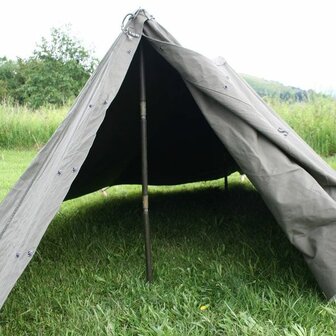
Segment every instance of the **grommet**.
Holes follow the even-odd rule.
[[[223,87],[226,89],[228,89],[228,86],[226,85]]]
[[[31,257],[33,256],[33,251],[31,250],[30,249],[27,253],[28,256]]]
[[[89,104],[89,108],[92,108],[94,106],[91,104]]]
[[[104,102],[104,105],[108,104],[108,101],[106,99]]]
[[[128,54],[132,54],[130,53],[133,51],[129,50],[127,52]]]
[[[19,258],[20,257],[20,253],[18,251],[15,256],[17,257],[15,258]]]
[[[72,170],[72,171],[74,174],[77,170],[77,168],[73,167]]]
[[[57,174],[59,177],[62,173],[62,171],[60,170],[58,170]]]

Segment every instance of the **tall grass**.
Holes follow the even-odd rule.
[[[336,154],[336,100],[328,97],[320,97],[308,102],[287,103],[277,100],[270,100],[269,103],[273,108],[316,152],[323,156],[331,156]]]
[[[2,103],[0,106],[0,148],[7,149],[13,148],[20,149],[25,149],[38,148],[46,143],[65,116],[66,112],[68,111],[68,105],[57,109],[53,107],[45,107],[34,111],[24,106],[17,106],[6,103]]]

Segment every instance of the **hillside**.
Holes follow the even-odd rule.
[[[241,74],[242,76],[253,89],[262,97],[278,98],[282,101],[293,102],[297,102],[306,101],[312,96],[323,96],[322,94],[318,94],[312,90],[306,91],[296,87],[283,85],[282,83],[276,81],[268,80],[245,74]]]

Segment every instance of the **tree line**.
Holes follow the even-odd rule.
[[[80,40],[71,35],[70,25],[62,28],[52,28],[49,37],[43,37],[37,45],[31,56],[26,59],[18,58],[15,60],[11,60],[6,57],[0,57],[0,101],[7,101],[11,103],[26,105],[34,109],[44,105],[53,105],[60,106],[77,96],[79,92],[95,68],[98,62],[92,51],[84,47]]]
[[[324,94],[317,93],[312,90],[303,90],[299,88],[291,86],[284,85],[278,81],[268,80],[245,74],[242,74],[243,77],[248,84],[263,98],[267,98],[276,99],[282,102],[287,102],[291,103],[298,102],[305,102],[319,98],[324,97]]]

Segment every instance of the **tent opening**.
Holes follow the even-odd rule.
[[[181,77],[173,67],[143,38],[141,42],[143,46],[145,61],[148,136],[149,185],[169,185],[215,179],[225,176],[239,169],[237,165],[207,122]],[[109,107],[104,120],[99,129],[92,147],[79,173],[68,192],[67,199],[79,196],[109,185],[126,184],[141,184],[141,155],[139,99],[139,47],[116,97]]]

